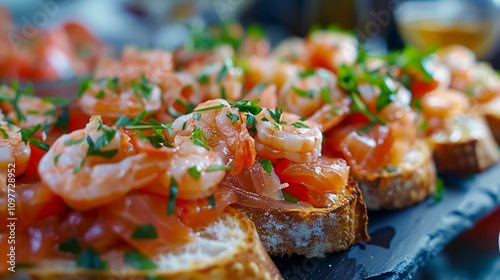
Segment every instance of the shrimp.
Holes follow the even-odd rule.
[[[278,105],[278,100],[277,89],[276,85],[272,84],[266,85],[267,84],[263,84],[257,86],[251,91],[246,94],[244,99],[249,100],[259,100],[259,106],[269,108],[276,108]]]
[[[196,65],[186,69],[195,76],[198,81],[199,86],[203,94],[203,99],[204,101],[212,99],[221,98],[231,100],[239,100],[242,96],[242,89],[243,85],[241,79],[243,73],[242,69],[238,67],[234,67],[231,59],[227,59],[222,63],[220,62],[210,63],[203,66]]]
[[[280,61],[272,57],[267,57],[251,56],[245,61],[246,67],[245,65],[244,89],[251,89],[259,83],[272,83],[276,85],[279,90],[291,77],[296,75],[299,71],[299,66],[291,63]]]
[[[215,99],[203,103],[197,106],[194,113],[188,114],[177,118],[172,125],[172,134],[168,139],[173,142],[175,135],[190,136],[196,128],[200,128],[207,139],[207,145],[214,148],[219,154],[223,154],[222,157],[227,165],[233,165],[232,174],[238,174],[245,168],[251,167],[254,163],[256,158],[255,145],[254,139],[250,136],[245,123],[238,109],[230,107],[227,101],[219,99]],[[195,114],[200,116],[195,118]]]
[[[469,49],[463,46],[459,45],[451,45],[441,49],[436,52],[436,54],[440,59],[451,71],[452,75],[456,75],[467,71],[476,65],[477,62],[475,54]]]
[[[282,112],[281,117],[279,122],[274,122],[269,111],[262,111],[256,118],[258,122],[256,126],[256,150],[259,157],[272,160],[277,159],[284,158],[294,162],[312,162],[317,160],[321,153],[322,134],[316,123],[309,121],[305,121],[301,122],[299,116],[290,113]]]
[[[104,117],[116,119],[120,115],[134,118],[138,116],[141,111],[145,110],[149,112],[155,112],[159,110],[161,106],[161,93],[160,89],[157,85],[150,83],[147,79],[143,79],[140,83],[134,84],[130,84],[121,80],[118,81],[117,85],[113,88],[109,86],[104,86],[98,83],[93,83],[90,88],[85,91],[79,101],[82,111],[88,115],[100,115]]]
[[[335,72],[342,64],[353,65],[357,58],[357,50],[358,42],[355,36],[345,33],[319,30],[310,34],[308,41],[311,47],[311,51],[310,64],[311,68],[322,67]]]
[[[310,56],[310,49],[307,43],[304,39],[297,37],[294,37],[283,40],[279,45],[275,47],[270,55],[278,59],[284,59],[292,63],[306,66],[308,59]]]
[[[21,134],[17,132],[21,129],[14,125],[9,124],[4,121],[0,121],[0,126],[1,130],[0,137],[0,170],[5,178],[2,178],[4,184],[7,181],[3,180],[6,179],[7,171],[15,166],[15,175],[18,176],[22,174],[26,171],[31,154],[30,146],[26,144],[22,141]]]
[[[159,172],[163,171],[166,167],[164,161],[149,157],[144,153],[136,154],[128,136],[119,130],[112,129],[102,124],[100,116],[93,116],[85,128],[60,137],[42,158],[39,164],[38,169],[43,183],[60,196],[69,205],[75,209],[84,210],[103,205],[127,193],[128,191],[142,187],[153,180]]]
[[[280,90],[279,98],[283,103],[286,111],[304,117],[308,117],[313,114],[325,104],[335,102],[344,98],[342,93],[337,87],[337,77],[330,71],[322,68],[318,68],[312,72],[307,71],[299,74],[289,79],[289,80]]]
[[[206,150],[204,147],[197,145],[187,137],[179,135],[175,137],[174,143],[177,148],[175,155],[171,158],[168,169],[162,176],[162,181],[165,186],[170,186],[172,178],[178,183],[178,198],[187,200],[191,200],[205,198],[213,194],[217,187],[224,177],[225,170],[208,171],[209,166],[225,166],[222,158],[212,149]],[[199,177],[194,177],[188,170],[195,167]]]
[[[56,120],[56,105],[45,101],[42,98],[30,95],[21,94],[16,101],[8,102],[10,101],[3,101],[0,103],[0,107],[6,115],[8,119],[21,128],[30,128],[39,124],[54,123]],[[14,90],[5,86],[0,88],[0,92],[14,99],[16,95]],[[12,102],[16,102],[16,105],[19,110],[17,113],[15,106]]]

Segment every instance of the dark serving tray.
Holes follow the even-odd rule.
[[[443,176],[445,184],[445,191],[442,200],[437,203],[433,196],[415,206],[401,210],[393,211],[373,211],[368,213],[369,219],[368,232],[373,240],[353,246],[347,251],[329,254],[322,258],[306,258],[301,256],[281,257],[273,257],[274,261],[285,279],[293,280],[304,279],[407,279],[432,256],[440,252],[444,246],[462,231],[472,226],[474,222],[500,204],[500,164],[477,176],[465,178],[451,175]]]

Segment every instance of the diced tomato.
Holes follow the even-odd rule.
[[[60,197],[56,195],[47,187],[40,182],[33,183],[18,183],[16,187],[17,192],[16,209],[16,216],[18,220],[16,224],[18,229],[22,229],[31,226],[44,219],[50,216],[58,215],[66,209],[66,205]],[[7,196],[0,196],[0,219],[7,220],[8,215],[7,206],[8,203]],[[6,230],[7,223],[0,226],[0,230]]]
[[[86,114],[82,111],[77,109],[71,109],[70,107],[69,112],[69,119],[68,132],[72,132],[76,130],[83,129],[89,121],[90,120],[90,116]]]
[[[206,198],[193,201],[182,200],[178,199],[176,202],[176,214],[184,224],[190,227],[196,227],[206,225],[213,221],[232,203],[236,202],[236,195],[230,189],[225,189],[224,191],[220,190],[214,194],[215,204],[215,208],[211,207],[208,199]]]
[[[429,81],[425,81],[421,73],[419,72],[414,72],[416,73],[411,72],[410,75],[411,79],[410,86],[410,91],[411,91],[414,98],[419,98],[423,96],[427,93],[437,88],[439,84],[438,82],[433,79]]]
[[[31,153],[27,168],[25,172],[24,176],[28,178],[33,177],[38,177],[38,166],[41,159],[41,158],[48,152],[35,146],[30,143],[29,143],[31,151]]]
[[[119,199],[103,207],[102,212],[106,218],[113,232],[118,235],[128,243],[139,250],[144,254],[151,257],[172,249],[192,241],[193,230],[187,227],[174,215],[168,215],[167,210],[168,198],[144,194],[130,194]],[[157,238],[151,239],[139,239],[132,236],[138,226],[149,225],[151,224],[157,232]]]

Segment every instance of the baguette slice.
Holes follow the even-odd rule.
[[[132,266],[123,262],[123,252],[113,251],[100,256],[109,263],[109,269],[101,271],[77,268],[74,260],[53,259],[40,262],[35,267],[18,271],[37,279],[145,279],[149,276],[160,276],[169,279],[282,279],[281,275],[261,245],[254,225],[245,215],[229,207],[217,221],[205,227],[196,229],[198,237],[197,242],[188,244],[175,251],[152,259],[159,268],[154,270],[139,270]]]
[[[407,154],[404,161],[396,171],[392,172],[385,170],[379,174],[367,175],[353,175],[354,180],[359,184],[363,197],[368,209],[372,210],[385,209],[396,209],[406,207],[422,201],[435,192],[436,171],[432,157],[432,151],[430,145],[425,141],[421,140],[416,143],[414,148]]]
[[[480,110],[484,113],[485,117],[486,120],[495,140],[496,140],[497,144],[500,144],[500,97],[498,97],[484,104],[480,105],[481,106]]]
[[[499,159],[499,152],[496,144],[491,132],[483,118],[475,114],[469,114],[461,116],[458,120],[449,121],[447,131],[437,135],[432,135],[431,138],[434,142],[434,158],[438,172],[447,173],[453,173],[463,175],[469,175],[479,173],[496,164]],[[448,140],[453,133],[464,135],[459,141],[453,142]]]
[[[255,224],[264,248],[272,255],[282,256],[286,254],[290,255],[294,253],[311,257],[319,257],[328,252],[345,250],[351,245],[361,241],[368,241],[367,226],[368,219],[365,205],[358,187],[354,181],[349,180],[342,194],[338,194],[338,203],[334,207],[326,208],[293,208],[289,209],[271,208],[259,208],[236,206],[236,208],[246,214]]]

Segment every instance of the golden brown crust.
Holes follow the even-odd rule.
[[[111,271],[113,270],[95,271],[83,269],[74,269],[70,271],[55,271],[50,268],[44,267],[37,267],[23,271],[35,279],[147,279],[148,275],[160,276],[169,279],[260,279],[282,279],[278,270],[261,244],[253,223],[242,213],[229,207],[225,212],[238,221],[240,227],[244,229],[244,236],[231,253],[213,259],[208,263],[204,263],[202,268],[193,269],[193,268],[174,272],[168,271],[147,271],[134,269],[134,270]]]
[[[429,145],[424,141],[419,141],[413,150],[409,152],[399,170],[395,172],[384,171],[383,173],[375,175],[352,175],[359,185],[368,209],[376,210],[379,209],[394,209],[406,207],[418,203],[435,192],[436,172],[432,156],[432,151]]]
[[[361,241],[370,240],[366,232],[368,219],[365,205],[358,187],[354,181],[350,180],[346,187],[347,196],[342,199],[343,203],[335,207],[329,208],[296,208],[292,209],[256,208],[237,206],[236,208],[246,214],[255,224],[264,248],[272,255],[290,255],[294,253],[311,257],[322,256],[328,252],[345,250],[351,245]]]
[[[485,117],[491,132],[492,132],[492,134],[498,145],[499,143],[500,145],[500,118],[498,115],[490,114],[486,114]]]

